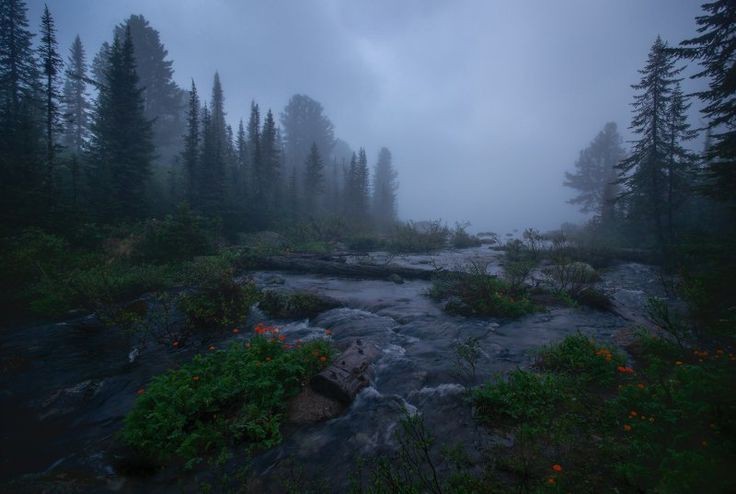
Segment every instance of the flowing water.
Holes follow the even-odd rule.
[[[420,413],[440,444],[474,444],[482,434],[472,420],[472,410],[466,399],[465,388],[502,372],[528,365],[540,347],[578,332],[608,341],[621,329],[643,322],[646,297],[662,295],[656,270],[650,266],[624,262],[603,271],[600,286],[614,298],[616,311],[605,313],[583,308],[554,308],[513,321],[453,316],[443,313],[440,306],[425,295],[431,283],[411,280],[400,284],[389,281],[345,279],[327,276],[258,272],[251,275],[260,287],[306,290],[332,297],[344,304],[307,321],[276,321],[290,341],[323,335],[328,328],[335,345],[341,349],[357,338],[377,346],[380,352],[371,369],[371,385],[363,390],[343,415],[321,423],[303,427],[287,426],[284,443],[259,455],[253,460],[249,474],[252,489],[280,493],[284,477],[324,478],[334,492],[344,491],[357,459],[385,456],[397,451],[396,429],[404,413]],[[138,492],[145,491],[197,491],[200,479],[216,485],[221,472],[206,469],[183,475],[174,468],[148,477],[126,477],[115,467],[120,448],[115,438],[126,412],[132,407],[137,391],[154,375],[187,360],[211,342],[193,342],[179,349],[157,345],[142,346],[135,336],[114,328],[106,328],[83,319],[51,325],[5,329],[0,354],[0,413],[2,454],[0,460],[0,486],[14,479],[13,490],[35,492],[52,485],[55,492],[98,491]],[[348,262],[394,263],[424,269],[451,268],[473,259],[489,263],[489,272],[500,271],[499,254],[485,247],[431,254],[390,258],[377,254],[368,258],[350,258]],[[458,370],[453,347],[459,339],[478,336],[482,354],[474,376]],[[225,468],[233,476],[242,457],[237,455]],[[251,316],[250,324],[265,318],[257,309]]]

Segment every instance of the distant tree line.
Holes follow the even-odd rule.
[[[582,212],[593,213],[593,225],[604,234],[627,237],[633,243],[646,242],[666,253],[690,234],[731,231],[734,226],[736,207],[736,3],[726,0],[703,4],[703,14],[696,18],[698,36],[671,47],[659,37],[653,42],[639,82],[631,86],[635,91],[630,128],[635,137],[629,150],[625,150],[615,123],[609,123],[580,154],[573,173],[567,173],[564,184],[577,190],[579,194],[568,202],[579,205]],[[699,98],[704,106],[701,111],[705,124],[705,145],[699,153],[686,146],[699,132],[688,123],[687,113],[692,96]],[[707,79],[708,88],[692,95],[684,94],[681,85],[683,68],[677,65],[683,59],[696,61],[701,69],[691,77]]]
[[[173,64],[157,32],[142,15],[134,15],[115,27],[111,41],[103,43],[90,63],[79,35],[73,40],[66,63],[59,52],[54,19],[45,7],[37,37],[30,29],[24,0],[0,0],[0,213],[3,229],[9,232],[31,225],[57,231],[77,224],[131,222],[172,212],[182,203],[202,215],[217,220],[230,232],[279,227],[312,219],[340,216],[362,229],[389,229],[396,220],[397,181],[390,151],[382,147],[371,174],[365,149],[354,152],[345,142],[335,137],[334,128],[320,103],[305,95],[293,95],[277,120],[271,109],[264,113],[254,100],[246,123],[241,119],[235,131],[228,123],[222,82],[215,72],[211,98],[203,103],[194,81],[186,91],[173,82]]]

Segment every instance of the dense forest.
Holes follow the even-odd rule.
[[[736,488],[736,194],[736,4],[731,0],[703,3],[689,39],[666,40],[655,33],[632,87],[628,142],[614,121],[589,130],[592,139],[561,179],[586,221],[544,232],[528,227],[520,233],[469,232],[470,223],[399,219],[398,174],[391,151],[383,146],[373,155],[342,140],[320,101],[295,93],[277,114],[253,97],[249,108],[229,107],[226,89],[240,85],[213,73],[209,96],[197,89],[210,81],[175,82],[173,62],[158,31],[142,14],[120,20],[101,47],[85,47],[78,34],[70,47],[59,47],[54,13],[45,5],[41,19],[29,19],[25,0],[0,0],[0,357],[1,485],[10,492],[350,492],[357,493],[606,492],[733,492]]]

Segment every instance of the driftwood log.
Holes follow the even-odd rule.
[[[299,256],[272,256],[261,261],[259,267],[263,269],[329,275],[367,279],[387,279],[393,275],[408,279],[431,280],[434,271],[393,265],[391,264],[383,265],[351,264],[343,262]]]
[[[367,372],[369,364],[378,356],[378,350],[374,345],[365,343],[359,339],[335,359],[332,364],[313,377],[310,384],[312,389],[322,395],[346,403],[352,402],[358,392],[369,384]]]

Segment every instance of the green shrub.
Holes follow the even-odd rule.
[[[284,293],[270,290],[264,292],[260,302],[259,307],[272,317],[279,319],[287,319],[310,318],[315,316],[322,312],[340,306],[337,301],[321,296],[307,292],[289,293]]]
[[[126,416],[122,436],[125,442],[154,461],[163,462],[179,457],[187,461],[187,466],[191,466],[206,454],[220,452],[229,446],[243,442],[252,450],[271,447],[281,441],[280,427],[283,421],[288,399],[296,395],[309,379],[327,365],[331,356],[331,350],[326,340],[315,340],[293,348],[283,344],[273,328],[261,328],[265,333],[256,335],[247,344],[235,343],[227,349],[197,356],[191,362],[157,377],[142,391],[130,413]]]
[[[557,413],[569,398],[570,380],[554,374],[539,374],[522,370],[517,370],[509,373],[506,379],[493,383],[483,385],[474,391],[472,396],[477,418],[481,422],[495,426],[504,423],[508,425],[522,422],[531,423],[536,423],[541,426],[553,422]]]
[[[178,304],[179,309],[183,312],[186,318],[188,328],[193,330],[212,329],[226,329],[238,325],[248,314],[251,306],[259,300],[260,295],[253,282],[240,284],[234,280],[234,269],[230,255],[204,257],[191,264],[186,279],[188,283],[195,286],[194,292],[181,295]]]
[[[409,222],[396,224],[392,232],[388,242],[388,250],[399,253],[412,252],[429,252],[446,248],[449,235],[449,229],[438,220],[430,222],[420,223]]]
[[[169,215],[161,220],[151,219],[145,223],[143,235],[136,247],[136,255],[145,261],[161,263],[186,261],[198,256],[211,254],[213,250],[213,243],[211,239],[215,233],[206,225],[204,219],[195,215],[185,206],[181,206],[173,216]]]
[[[365,235],[351,237],[346,240],[346,244],[349,250],[360,252],[368,252],[380,250],[385,247],[385,242],[377,236]]]
[[[435,278],[429,293],[430,297],[436,300],[448,299],[444,309],[449,312],[466,315],[501,317],[515,318],[535,311],[536,307],[526,296],[525,292],[515,288],[497,277],[487,275],[485,266],[471,263],[462,273],[452,272],[440,273]]]
[[[470,223],[457,223],[450,235],[450,241],[453,247],[460,249],[481,246],[481,241],[477,236],[469,234],[466,230]]]
[[[625,360],[620,353],[605,346],[598,345],[591,339],[579,334],[572,336],[568,336],[560,343],[547,347],[540,352],[537,359],[537,366],[543,370],[574,376],[581,380],[606,384],[611,384],[617,376],[617,368],[624,366]]]

